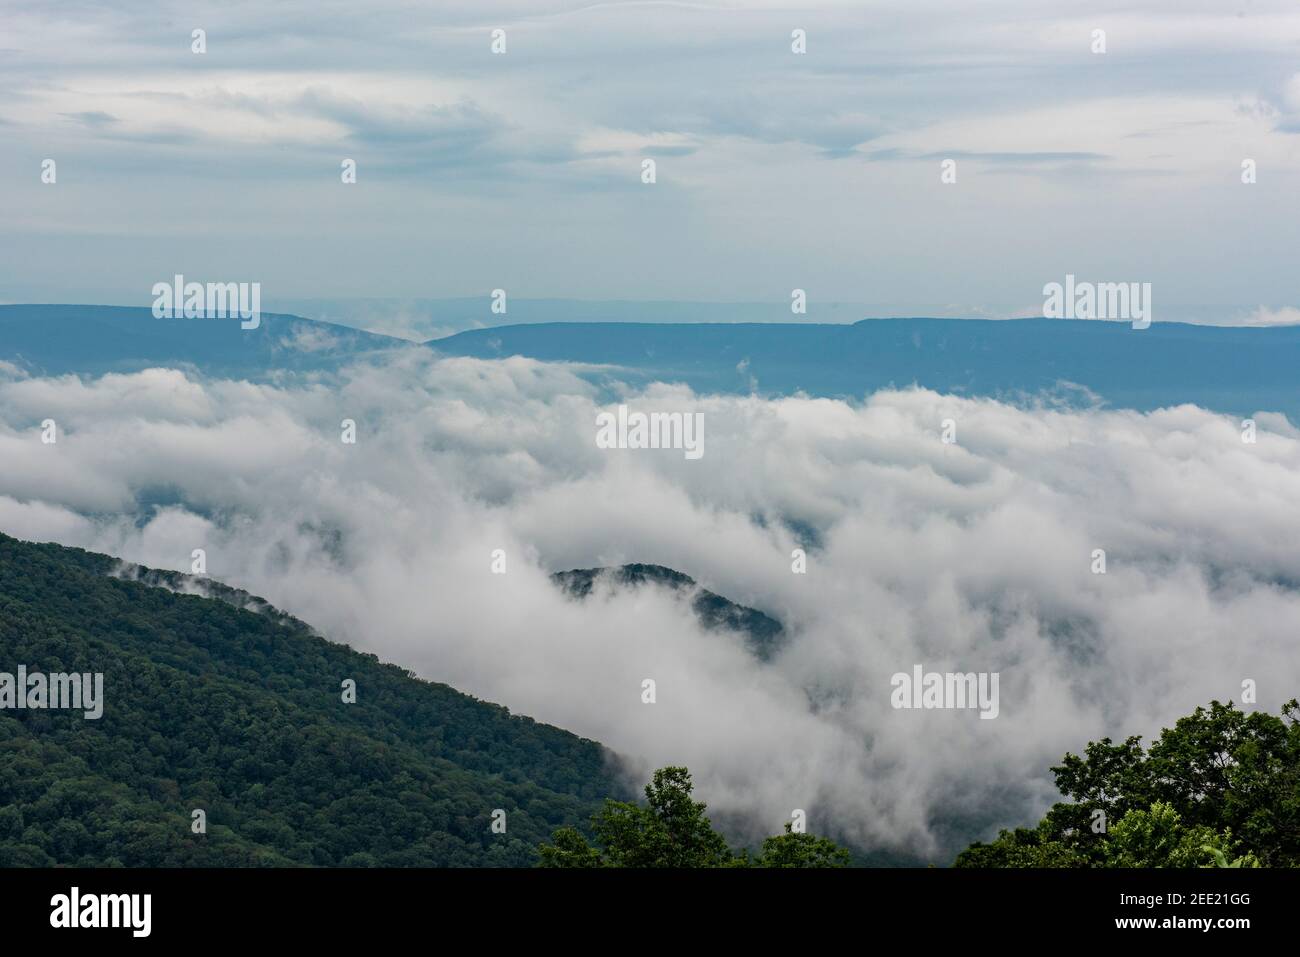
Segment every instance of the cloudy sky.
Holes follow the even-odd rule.
[[[1152,283],[1159,318],[1296,319],[1300,299],[1300,8],[1291,0],[1135,0],[1083,3],[929,0],[902,3],[460,2],[33,3],[0,1],[0,301],[72,301],[147,305],[151,284],[179,272],[198,279],[262,282],[266,299],[486,296],[497,287],[524,298],[788,301],[791,288],[806,288],[811,303],[840,301],[973,315],[1036,312],[1043,284],[1065,276]],[[357,160],[358,183],[340,183],[343,159]],[[941,160],[957,161],[957,183],[940,183]],[[807,54],[791,53],[791,30],[806,30]],[[41,183],[41,161],[57,161],[57,184]],[[657,183],[641,183],[642,159],[657,161]],[[1257,162],[1258,183],[1241,183],[1242,160]],[[206,30],[207,53],[191,53],[192,30]],[[506,54],[491,53],[491,30],[505,30]],[[1106,54],[1091,53],[1093,30],[1106,31]]]

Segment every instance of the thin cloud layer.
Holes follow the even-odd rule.
[[[880,392],[859,402],[700,396],[664,383],[624,399],[633,410],[703,412],[705,456],[690,462],[677,450],[599,450],[594,442],[599,401],[591,387],[564,367],[517,358],[497,362],[412,355],[350,367],[337,382],[292,376],[277,386],[204,379],[163,369],[91,379],[33,379],[0,367],[0,531],[100,550],[154,566],[189,572],[192,550],[205,548],[209,575],[261,595],[333,637],[489,700],[602,741],[625,758],[631,778],[670,762],[691,767],[700,793],[738,841],[777,831],[796,807],[807,811],[810,826],[868,850],[943,861],[967,841],[1032,818],[1055,798],[1047,766],[1101,735],[1149,734],[1210,698],[1240,700],[1243,679],[1258,681],[1259,707],[1273,709],[1300,687],[1294,637],[1300,627],[1300,436],[1278,416],[1257,415],[1258,442],[1243,443],[1240,423],[1190,406],[1149,413],[1022,408],[917,390]],[[576,603],[549,582],[550,571],[631,561],[661,563],[692,575],[705,587],[782,619],[791,639],[772,663],[756,662],[738,637],[702,631],[687,602],[654,588],[601,593]],[[918,664],[929,670],[1000,673],[999,717],[982,721],[974,711],[894,710],[890,676]],[[808,550],[807,574],[791,573],[794,549]],[[357,444],[340,441],[342,420],[357,422]],[[57,421],[58,442],[41,443],[43,420]],[[641,702],[643,679],[656,681],[657,703]],[[1106,550],[1107,573],[1093,574],[1094,549]],[[954,420],[956,444],[941,442],[942,420]],[[493,550],[505,551],[506,574],[492,573]]]

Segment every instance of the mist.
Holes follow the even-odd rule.
[[[155,567],[190,572],[194,549],[204,549],[207,575],[263,597],[330,637],[477,696],[602,742],[619,755],[631,783],[667,763],[689,766],[700,797],[737,843],[778,832],[796,808],[807,812],[809,830],[836,836],[862,850],[946,863],[966,843],[1033,820],[1057,798],[1048,767],[1100,736],[1151,735],[1209,699],[1240,701],[1244,680],[1258,683],[1258,708],[1274,711],[1300,688],[1295,636],[1300,630],[1300,437],[1281,415],[1256,414],[1257,442],[1244,442],[1241,421],[1187,405],[1148,413],[962,398],[918,389],[878,392],[855,401],[702,395],[662,382],[618,397],[634,411],[703,413],[705,454],[692,461],[675,449],[598,449],[597,416],[616,408],[565,364],[442,358],[421,352],[354,364],[337,377],[288,374],[274,384],[248,384],[164,368],[97,378],[33,378],[0,364],[0,532],[79,546]],[[702,630],[686,597],[655,587],[600,590],[584,602],[570,599],[548,579],[553,571],[630,562],[660,563],[695,577],[701,586],[779,618],[789,638],[770,663],[752,657],[738,635]],[[890,706],[891,676],[920,664],[928,671],[999,673],[1001,701],[995,721],[968,710],[900,710]],[[42,443],[42,422],[55,420],[57,442]],[[356,423],[356,444],[342,442],[345,418]],[[655,681],[656,702],[642,703],[644,680]]]

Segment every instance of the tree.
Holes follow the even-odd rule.
[[[538,866],[554,868],[591,868],[605,866],[605,861],[600,852],[590,846],[581,833],[572,827],[561,827],[554,832],[551,845],[543,844],[539,847]]]
[[[849,852],[828,839],[810,834],[793,832],[791,823],[786,822],[784,834],[765,838],[760,855],[755,862],[755,866],[769,868],[813,868],[846,867],[852,862]]]
[[[592,830],[603,848],[603,853],[591,849],[579,833],[570,828],[555,832],[555,846],[544,845],[538,850],[543,866],[675,867],[680,868],[718,867],[729,864],[732,856],[722,836],[716,833],[704,813],[706,805],[691,799],[692,785],[689,773],[684,767],[666,767],[656,771],[645,789],[647,807],[628,802],[609,800],[593,819]]]
[[[667,767],[657,770],[645,789],[646,806],[609,799],[592,820],[592,831],[600,847],[592,847],[580,832],[568,827],[555,830],[551,844],[539,847],[539,867],[592,867],[701,868],[728,867],[840,867],[849,864],[849,853],[826,838],[794,833],[788,823],[785,834],[766,839],[759,857],[752,860],[746,851],[735,855],[705,815],[706,805],[691,798],[693,787],[688,770],[683,767]]]
[[[1219,834],[1205,825],[1185,826],[1179,815],[1169,803],[1156,801],[1146,810],[1131,810],[1112,828],[1106,846],[1106,867],[1138,867],[1185,868],[1201,866],[1210,859],[1213,851],[1232,846],[1230,834]]]
[[[1066,754],[1060,766],[1052,768],[1058,788],[1072,802],[1055,804],[1036,828],[1001,831],[995,842],[974,844],[957,856],[956,867],[1042,867],[1046,866],[1155,867],[1211,866],[1221,858],[1224,866],[1300,866],[1300,705],[1294,699],[1283,706],[1279,717],[1260,711],[1247,713],[1217,701],[1178,720],[1145,753],[1137,736],[1115,745],[1109,738],[1088,744],[1083,756]]]

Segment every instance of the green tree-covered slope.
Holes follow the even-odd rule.
[[[560,826],[585,823],[609,796],[625,796],[600,745],[416,677],[403,669],[320,638],[306,625],[232,589],[217,589],[221,600],[180,594],[160,587],[167,575],[138,571],[139,582],[113,576],[120,562],[81,550],[25,543],[0,534],[0,672],[103,672],[105,708],[98,721],[68,710],[0,710],[0,866],[68,864],[89,866],[316,865],[456,866],[531,865],[538,845]],[[192,834],[191,813],[206,811],[207,834]],[[506,833],[492,833],[493,810],[506,810]],[[355,680],[357,703],[343,703],[341,682]],[[262,613],[237,607],[249,599]]]

